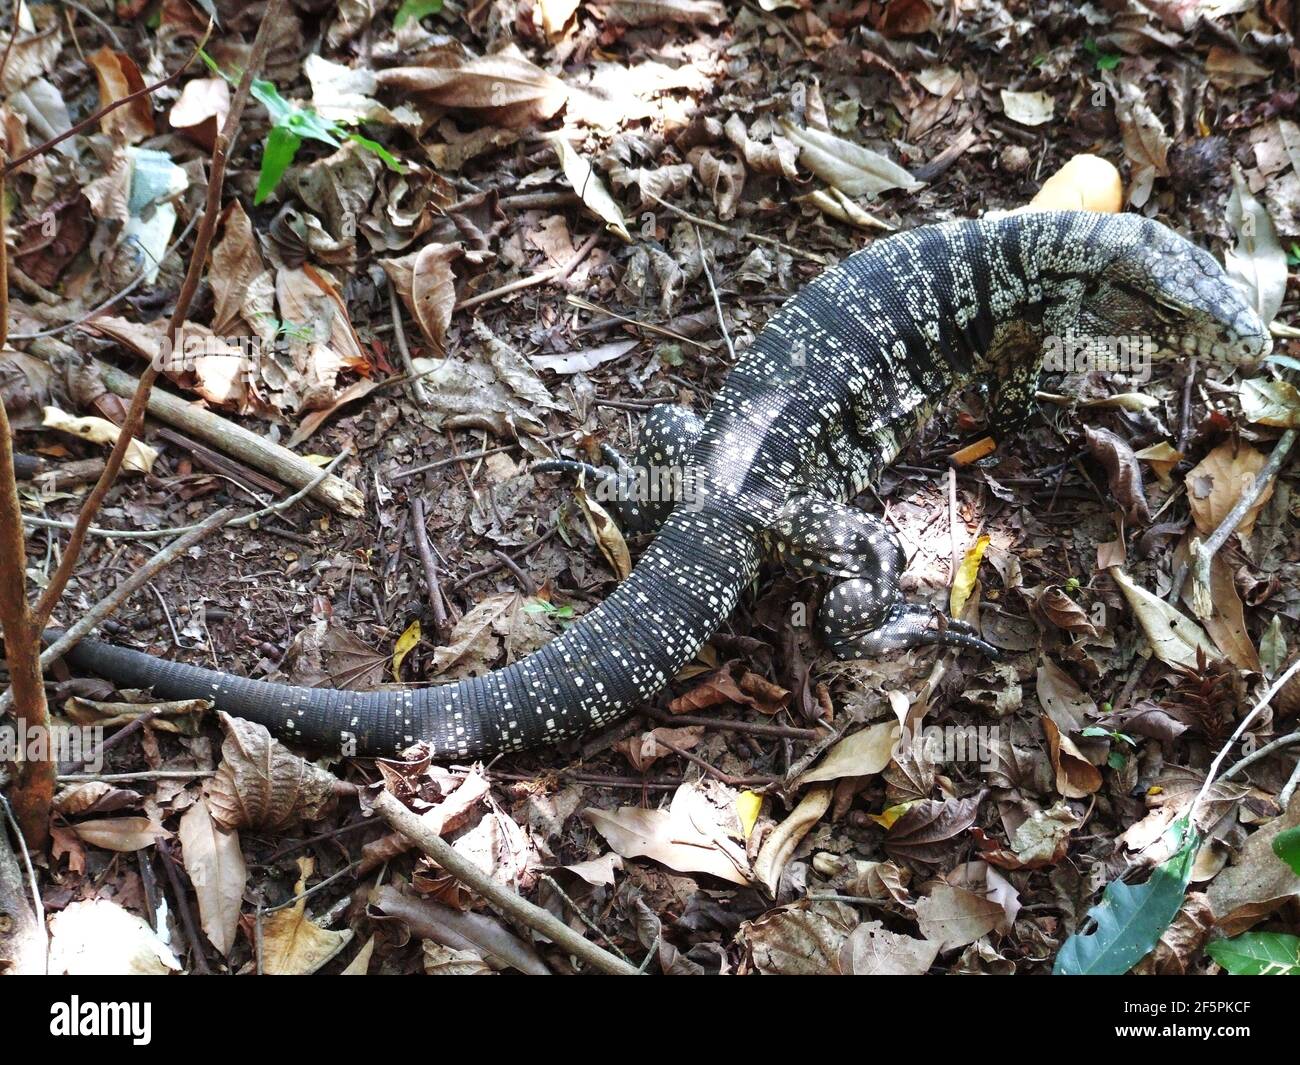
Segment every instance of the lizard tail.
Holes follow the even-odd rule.
[[[162,659],[95,640],[84,640],[65,656],[71,664],[110,678],[122,686],[149,687],[163,699],[208,698],[217,709],[259,722],[284,739],[354,754],[392,754],[420,740],[430,744],[435,758],[475,759],[579,736],[628,714],[662,689],[722,625],[759,566],[759,544],[751,527],[733,513],[679,507],[629,576],[606,601],[533,655],[487,675],[429,688],[364,692],[273,684]]]

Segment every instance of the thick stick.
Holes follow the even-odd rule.
[[[294,489],[299,489],[318,480],[319,469],[293,452],[212,412],[165,391],[151,390],[147,404],[148,414],[209,444],[215,449],[271,476]],[[359,490],[336,476],[329,476],[317,484],[310,494],[312,499],[345,516],[356,517],[364,513],[364,497]],[[106,386],[116,395],[130,399],[138,389],[138,378],[96,360],[95,368]],[[33,353],[46,358],[76,358],[74,350],[57,340],[44,339],[33,342],[29,347]]]
[[[374,809],[381,814],[394,830],[410,840],[444,870],[481,895],[498,908],[544,935],[563,949],[604,973],[612,975],[639,975],[635,968],[586,939],[548,912],[537,907],[495,880],[472,862],[461,855],[393,795],[383,792],[373,802]]]
[[[11,426],[4,405],[0,401],[0,628],[4,635],[4,651],[10,677],[9,691],[20,727],[29,736],[47,735],[49,720],[38,652],[40,627],[33,617],[26,591],[26,546],[16,480]],[[15,780],[11,794],[14,816],[29,849],[43,852],[48,838],[50,811],[55,782],[55,770],[47,745],[44,759],[26,757],[37,752],[23,752],[16,761]],[[8,330],[8,267],[4,178],[0,172],[0,348],[4,347]]]

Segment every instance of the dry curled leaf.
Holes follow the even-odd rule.
[[[1050,759],[1055,773],[1056,790],[1065,798],[1083,798],[1099,790],[1103,782],[1100,771],[1085,758],[1067,735],[1063,734],[1051,718],[1045,715],[1040,719],[1048,742]]]
[[[1044,588],[1035,601],[1035,605],[1049,622],[1059,628],[1072,633],[1094,637],[1098,635],[1097,630],[1081,606],[1077,603],[1058,585],[1049,585]]]
[[[1264,455],[1253,448],[1229,441],[1219,445],[1189,472],[1186,480],[1189,506],[1196,526],[1202,536],[1210,536],[1226,518],[1243,494],[1253,486],[1255,478],[1267,461]],[[1250,536],[1256,517],[1272,496],[1273,488],[1271,483],[1246,512],[1235,530],[1241,536]]]
[[[893,856],[931,864],[943,862],[951,855],[955,847],[954,839],[973,825],[984,791],[965,798],[940,801],[925,799],[910,804],[905,812],[893,822],[886,835],[885,849]]]
[[[789,816],[766,838],[755,862],[755,875],[768,889],[775,896],[781,874],[798,844],[820,819],[829,807],[833,791],[831,787],[823,785],[808,792]]]
[[[296,824],[302,820],[318,820],[332,801],[336,780],[332,775],[293,753],[272,737],[266,728],[258,723],[221,713],[220,720],[226,735],[222,748],[222,763],[209,784],[207,794],[214,820],[224,829],[253,828],[272,833]]]
[[[1103,428],[1085,427],[1085,438],[1089,451],[1106,471],[1111,494],[1124,510],[1129,522],[1140,524],[1148,524],[1151,517],[1144,491],[1140,467],[1136,457],[1130,445],[1116,434]]]

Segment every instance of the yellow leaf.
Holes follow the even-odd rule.
[[[913,800],[886,808],[881,815],[867,815],[874,821],[887,830],[891,828],[896,821],[918,800]]]
[[[736,807],[744,838],[748,840],[756,823],[763,801],[763,796],[752,791],[744,791],[736,798]]]
[[[393,656],[393,672],[395,680],[400,681],[400,669],[405,656],[419,643],[422,634],[419,620],[415,619],[406,629],[397,640]]]
[[[990,540],[989,535],[982,535],[967,552],[958,570],[950,595],[950,615],[955,618],[960,617],[975,586],[979,567]]]

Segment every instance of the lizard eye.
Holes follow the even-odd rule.
[[[1162,296],[1155,296],[1153,306],[1153,313],[1158,320],[1165,324],[1172,325],[1184,320],[1188,317],[1189,308],[1172,299]]]

